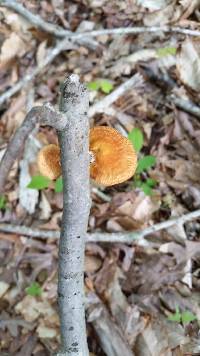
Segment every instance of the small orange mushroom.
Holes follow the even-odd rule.
[[[94,162],[90,164],[90,175],[93,180],[97,183],[106,186],[110,186],[121,183],[127,180],[133,176],[135,172],[136,168],[137,161],[137,157],[132,144],[127,138],[123,136],[117,131],[113,128],[104,126],[95,127],[90,130],[90,150],[94,156]]]
[[[110,127],[101,126],[90,129],[90,133],[90,177],[98,184],[106,186],[110,186],[124,182],[133,176],[135,172],[137,164],[137,157],[131,142],[117,131]],[[60,154],[60,150],[58,146],[52,144],[45,147],[39,152],[38,159],[38,165],[41,173],[51,179],[55,179],[61,175]]]
[[[39,170],[41,174],[53,180],[58,178],[61,174],[60,153],[60,149],[58,145],[53,144],[49,144],[41,149],[39,152],[37,161]]]

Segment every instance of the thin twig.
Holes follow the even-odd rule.
[[[67,127],[58,133],[61,150],[61,159],[63,182],[63,202],[64,202],[62,223],[59,247],[58,299],[60,315],[61,331],[61,352],[57,355],[62,356],[89,356],[86,335],[85,315],[84,304],[84,285],[83,278],[84,264],[85,242],[90,206],[89,167],[89,120],[87,116],[89,105],[89,96],[84,86],[79,83],[79,79],[77,75],[71,75],[64,83],[61,89],[60,111],[66,116]]]
[[[172,95],[168,98],[172,100],[177,107],[193,115],[199,119],[200,119],[200,107],[194,104],[192,101],[181,98],[174,95]]]
[[[0,0],[0,5],[11,9],[22,15],[24,17],[34,25],[49,33],[54,35],[58,37],[67,37],[76,40],[82,39],[88,37],[96,37],[104,35],[117,35],[132,34],[136,34],[148,32],[154,33],[155,32],[176,33],[193,36],[200,36],[200,31],[196,30],[192,30],[178,27],[168,26],[137,27],[119,28],[111,29],[105,29],[85,32],[83,33],[73,33],[70,31],[65,30],[58,26],[47,22],[37,15],[33,14],[22,5],[12,0]]]
[[[65,38],[57,43],[57,45],[49,50],[43,61],[40,64],[40,65],[34,68],[31,73],[26,74],[25,76],[9,89],[3,94],[0,97],[0,106],[8,99],[19,91],[23,88],[31,81],[49,64],[64,50],[71,49],[72,47],[72,43],[70,43],[68,38]]]
[[[191,220],[196,219],[200,217],[200,209],[190,213],[174,218],[165,221],[151,226],[141,230],[131,232],[109,233],[100,232],[88,233],[86,239],[87,242],[96,242],[119,243],[135,243],[141,245],[147,245],[148,247],[149,242],[144,238],[149,235],[161,230],[166,229],[177,224],[183,224]],[[25,236],[36,238],[45,239],[59,239],[60,235],[58,231],[36,229],[24,226],[20,226],[9,224],[0,224],[0,231]]]
[[[123,28],[107,29],[97,30],[79,33],[74,33],[69,37],[72,39],[80,39],[86,37],[96,37],[106,35],[120,35],[130,34],[151,33],[157,33],[161,32],[170,33],[176,33],[193,36],[198,37],[200,37],[200,31],[181,28],[180,27],[160,26],[153,26],[151,27],[131,27]]]

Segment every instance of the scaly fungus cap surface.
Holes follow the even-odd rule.
[[[133,176],[135,172],[137,164],[137,156],[132,144],[126,137],[122,136],[119,132],[114,129],[110,127],[102,126],[98,126],[100,127],[95,127],[90,130],[90,150],[94,156],[94,162],[90,164],[90,175],[93,180],[97,183],[106,186],[110,186],[121,183],[127,180]]]
[[[41,174],[53,180],[57,179],[61,174],[60,153],[60,147],[54,144],[49,144],[41,149],[39,152],[37,161],[39,170]]]

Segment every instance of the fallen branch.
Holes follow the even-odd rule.
[[[196,30],[192,30],[179,27],[167,26],[138,27],[134,27],[107,29],[98,30],[81,33],[75,33],[63,29],[59,26],[47,22],[37,15],[33,14],[22,5],[12,0],[0,0],[0,5],[11,9],[15,11],[27,19],[29,22],[43,30],[58,37],[67,37],[74,40],[78,40],[89,37],[96,37],[104,35],[116,35],[135,34],[144,33],[148,32],[153,33],[163,32],[168,33],[177,33],[187,35],[200,37],[200,31]]]
[[[176,33],[193,36],[198,37],[200,37],[200,31],[181,28],[180,27],[160,26],[153,26],[151,27],[130,27],[124,28],[106,29],[91,31],[80,33],[73,33],[70,38],[75,39],[80,39],[86,37],[96,37],[106,35],[120,35],[130,34],[151,33],[157,33],[161,32],[170,33]]]
[[[200,107],[194,104],[192,101],[181,98],[174,95],[170,95],[172,96],[168,99],[171,99],[177,107],[193,115],[199,119],[200,119]]]
[[[142,230],[135,231],[131,232],[109,233],[100,232],[88,233],[86,237],[86,242],[95,242],[118,243],[132,243],[143,246],[149,246],[150,242],[144,238],[149,235],[164,229],[167,229],[177,224],[183,224],[191,220],[196,219],[200,217],[200,209],[190,213],[174,218],[165,221],[148,227]],[[58,231],[36,229],[28,227],[9,224],[0,224],[0,231],[2,232],[11,233],[19,235],[26,236],[34,238],[47,239],[59,239],[60,235]]]

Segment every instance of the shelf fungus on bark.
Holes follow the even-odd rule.
[[[49,144],[41,149],[39,152],[37,161],[39,170],[41,174],[53,180],[57,179],[61,174],[60,153],[60,149],[58,145],[53,144]]]
[[[133,176],[135,172],[137,164],[137,156],[130,141],[113,128],[105,126],[99,126],[91,129],[90,132],[89,144],[90,154],[90,177],[98,184],[106,186],[110,186],[124,182]],[[60,150],[58,146],[52,144],[47,146],[46,146],[39,152],[38,159],[38,166],[41,173],[51,179],[56,179],[61,175],[60,154]]]

